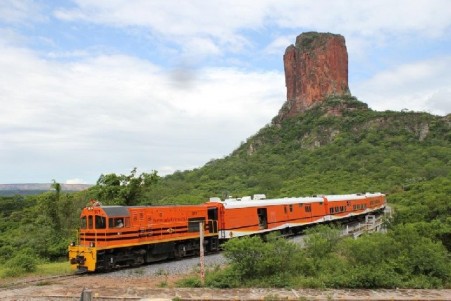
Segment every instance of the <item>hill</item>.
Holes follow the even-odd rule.
[[[265,193],[270,196],[284,196],[375,191],[391,193],[408,189],[409,185],[426,181],[439,177],[449,177],[451,152],[451,115],[442,117],[420,112],[398,112],[388,111],[380,112],[369,109],[367,105],[351,96],[331,97],[295,117],[280,121],[276,117],[272,122],[244,142],[231,154],[225,158],[211,161],[201,168],[189,171],[178,172],[164,178],[146,194],[146,199],[161,202],[189,202],[195,199],[202,201],[211,196],[242,195]]]
[[[26,184],[0,184],[0,196],[25,195],[29,195],[38,194],[49,191],[53,190],[50,183],[28,183]],[[67,192],[76,192],[85,190],[92,186],[88,184],[61,184],[62,191]]]
[[[243,143],[231,154],[225,158],[208,162],[204,167],[190,171],[178,172],[166,177],[148,191],[144,199],[153,203],[166,202],[186,203],[202,201],[211,196],[243,195],[261,193],[274,197],[301,195],[373,191],[390,192],[400,191],[412,184],[437,178],[449,176],[451,152],[450,142],[451,138],[450,130],[451,116],[441,117],[419,112],[379,112],[371,110],[367,105],[352,96],[348,85],[348,56],[344,36],[328,33],[306,32],[296,37],[296,43],[288,46],[283,57],[287,92],[287,99],[279,112],[267,126]]]

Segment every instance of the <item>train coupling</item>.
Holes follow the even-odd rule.
[[[70,259],[70,263],[73,265],[77,264],[78,265],[84,265],[85,261],[86,263],[86,258],[83,256],[79,255],[75,257]]]

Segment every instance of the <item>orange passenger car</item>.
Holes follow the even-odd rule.
[[[385,197],[382,193],[368,194],[335,195],[307,197],[299,197],[272,199],[266,199],[261,194],[259,198],[244,197],[239,199],[227,199],[223,202],[217,198],[213,198],[210,202],[215,202],[220,204],[219,211],[224,219],[219,222],[220,227],[219,235],[220,239],[227,239],[241,236],[259,234],[277,230],[283,233],[296,232],[303,226],[335,220],[342,219],[349,219],[353,217],[370,213],[385,208]]]
[[[260,199],[256,200],[249,197],[240,199],[228,199],[223,202],[219,202],[222,208],[220,209],[223,214],[223,220],[220,224],[220,239],[227,239],[242,236],[268,232],[278,230],[284,230],[289,228],[302,226],[302,225],[324,221],[325,213],[325,206],[324,199],[320,197],[271,199]]]

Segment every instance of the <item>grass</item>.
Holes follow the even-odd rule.
[[[65,262],[56,262],[40,264],[37,267],[37,271],[33,273],[37,275],[48,276],[55,275],[68,274],[72,272],[70,268],[70,266],[67,261],[63,261]]]
[[[62,262],[58,262],[46,263],[37,264],[36,271],[27,273],[28,272],[24,272],[5,267],[6,266],[0,266],[0,279],[5,279],[5,280],[13,278],[23,277],[44,276],[52,276],[68,274],[72,272],[69,265],[67,261]]]

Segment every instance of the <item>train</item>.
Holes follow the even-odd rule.
[[[322,223],[358,218],[370,213],[382,212],[386,205],[386,198],[384,193],[360,193],[344,195],[322,195],[306,197],[292,197],[268,199],[264,194],[226,199],[212,198],[207,202],[197,205],[148,206],[104,206],[93,200],[81,213],[77,241],[72,242],[68,249],[69,261],[72,269],[80,273],[100,271],[108,271],[125,266],[134,266],[169,259],[180,258],[200,254],[200,238],[202,234],[205,252],[217,252],[224,241],[240,237],[254,235],[264,235],[270,232],[278,231],[285,235],[298,233],[306,227]]]

